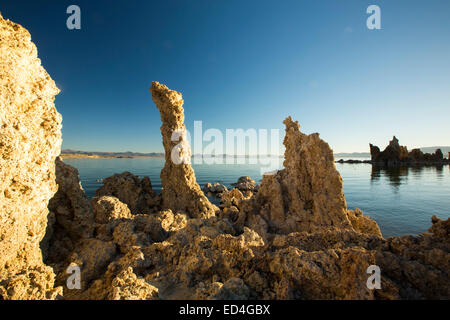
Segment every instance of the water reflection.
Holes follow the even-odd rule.
[[[444,165],[432,166],[412,166],[408,167],[396,166],[374,166],[373,164],[371,174],[371,182],[378,182],[382,177],[386,177],[389,183],[389,185],[393,187],[394,192],[398,192],[400,186],[407,183],[409,174],[414,178],[420,179],[424,174],[424,173],[429,174],[435,173],[439,181],[444,178]]]

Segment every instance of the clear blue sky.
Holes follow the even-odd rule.
[[[382,1],[377,0],[261,1],[208,0],[162,1],[44,1],[1,0],[0,8],[3,16],[23,25],[30,31],[44,66],[62,91],[56,98],[56,107],[63,116],[63,148],[96,151],[162,151],[160,132],[160,117],[148,91],[151,81],[157,80],[184,94],[187,128],[192,130],[193,120],[203,120],[203,128],[248,128],[283,129],[282,120],[289,115],[300,122],[304,133],[319,132],[336,152],[368,151],[369,141],[384,147],[394,133],[408,147],[421,146],[450,145],[450,1],[435,0],[419,1],[408,0]],[[66,28],[66,7],[71,4],[80,5],[82,14],[82,30],[71,31]],[[366,25],[366,9],[372,3],[381,7],[382,30],[367,30]]]

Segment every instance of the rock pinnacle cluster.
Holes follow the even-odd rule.
[[[189,161],[191,151],[186,143],[182,94],[154,81],[150,90],[154,101],[161,114],[161,130],[165,152],[165,165],[161,173],[162,195],[154,192],[150,179],[124,172],[105,179],[93,198],[89,199],[84,192],[76,169],[59,158],[61,139],[61,117],[54,107],[54,97],[59,91],[42,66],[29,34],[23,27],[0,17],[0,299],[86,299],[95,300],[223,299],[450,299],[450,219],[443,221],[433,215],[429,231],[417,237],[409,236],[384,238],[377,224],[358,209],[349,210],[346,205],[341,178],[335,167],[332,150],[317,134],[306,135],[300,131],[300,125],[289,117],[283,122],[286,126],[284,169],[265,176],[260,185],[244,175],[230,191],[215,184],[214,191],[220,188],[221,200],[220,208],[211,204],[200,189]],[[368,268],[375,265],[380,268],[381,290],[367,287]],[[68,270],[79,270],[79,285],[70,286]]]

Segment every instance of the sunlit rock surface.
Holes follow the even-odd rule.
[[[153,191],[150,179],[147,177],[140,178],[128,172],[124,172],[121,174],[116,174],[103,180],[103,186],[95,192],[97,197],[106,196],[113,196],[118,198],[122,202],[126,204],[132,213],[137,214],[157,212],[160,208],[161,196],[157,194]]]
[[[316,210],[306,224],[297,224],[297,229],[290,232],[274,225],[270,218],[249,210],[259,209],[257,197],[264,187],[255,195],[245,196],[236,188],[222,194],[221,209],[217,216],[206,218],[193,218],[186,212],[161,211],[157,213],[133,215],[125,204],[113,196],[96,197],[91,201],[96,219],[94,237],[79,244],[64,265],[83,265],[83,282],[81,290],[64,290],[64,299],[402,299],[449,298],[448,278],[449,258],[449,220],[442,221],[434,217],[431,232],[418,237],[401,237],[383,238],[376,223],[363,215],[359,209],[347,210],[340,179],[334,168],[332,156],[328,158],[329,147],[314,134],[303,152],[315,153],[310,162],[297,156],[287,157],[286,169],[292,176],[299,172],[307,172],[317,178],[331,176],[335,178],[325,190],[331,193],[330,198],[335,200],[334,204],[326,203],[322,188],[314,189],[314,183],[292,182],[299,199],[287,198],[283,201],[301,203],[303,194],[324,200],[315,204]],[[367,287],[367,268],[375,264],[381,268],[381,289],[372,290]],[[295,143],[286,143],[286,154],[298,154],[302,148]],[[298,125],[294,123],[294,130],[287,135],[301,136]],[[332,217],[324,207],[339,216]],[[286,214],[279,224],[290,219]],[[59,274],[57,279],[65,279],[67,275]],[[292,123],[288,117],[288,129]],[[325,162],[318,161],[323,156]],[[307,181],[312,177],[302,177]]]
[[[171,210],[186,212],[193,217],[209,217],[214,215],[217,209],[205,196],[196,181],[195,175],[190,163],[191,152],[186,140],[185,131],[183,101],[181,93],[169,89],[168,87],[157,82],[152,82],[151,91],[153,100],[161,114],[161,119],[162,123],[161,130],[165,152],[165,165],[161,173],[161,179],[163,188],[162,195],[163,207]],[[173,159],[185,159],[184,163],[175,163]],[[178,149],[176,146],[182,144],[183,148]]]
[[[351,213],[350,220],[343,191],[342,180],[335,167],[333,153],[328,144],[319,138],[319,134],[315,133],[310,135],[303,134],[300,130],[300,125],[289,117],[283,122],[286,126],[286,134],[284,139],[285,151],[284,169],[273,173],[264,175],[257,194],[246,207],[248,211],[248,223],[266,233],[280,233],[287,234],[293,232],[314,232],[333,228],[353,230],[353,225],[358,225],[358,231],[366,231],[382,236],[375,223],[368,218]],[[371,227],[359,226],[367,223],[371,224]]]
[[[28,31],[19,25],[0,17],[0,230],[0,299],[53,299],[61,292],[61,288],[54,289],[54,275],[52,269],[43,264],[41,251],[39,245],[46,231],[48,211],[47,206],[49,199],[56,193],[55,170],[55,158],[60,153],[61,141],[61,117],[54,107],[54,96],[60,92],[41,64],[41,60],[37,57],[37,50]]]
[[[189,163],[175,164],[170,156],[179,141],[172,141],[172,132],[185,129],[181,94],[154,81],[151,89],[154,100],[161,113],[163,142],[166,152],[166,164],[161,174],[163,185],[162,199],[152,190],[150,179],[127,173],[118,174],[105,180],[104,185],[90,201],[84,193],[76,169],[55,158],[60,151],[61,135],[61,119],[53,105],[54,95],[59,91],[41,66],[27,30],[0,18],[0,107],[0,169],[0,299],[324,299],[449,299],[450,241],[450,220],[442,221],[433,216],[430,231],[418,237],[411,236],[383,238],[376,223],[357,209],[348,211],[342,189],[342,181],[334,166],[331,148],[317,134],[307,135],[300,132],[298,123],[289,118],[285,120],[286,129],[284,169],[265,176],[258,191],[244,190],[245,194],[236,188],[222,192],[220,208],[213,206],[202,193]],[[378,265],[381,271],[381,289],[372,290],[367,287],[367,267]],[[80,287],[69,289],[67,267],[80,267]],[[189,149],[175,149],[176,153],[189,155]],[[243,179],[244,186],[253,184],[249,179]],[[47,267],[42,261],[42,253],[46,258]]]

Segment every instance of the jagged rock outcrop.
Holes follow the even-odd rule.
[[[285,144],[286,148],[284,169],[264,177],[258,193],[245,196],[236,188],[222,194],[219,214],[207,217],[210,206],[205,207],[206,212],[194,219],[192,209],[201,210],[181,198],[164,204],[172,209],[144,214],[132,214],[130,206],[111,195],[95,197],[92,201],[95,232],[91,238],[81,240],[58,270],[65,270],[70,265],[82,266],[82,283],[80,291],[64,289],[64,299],[361,299],[448,298],[448,270],[450,266],[449,220],[444,221],[434,218],[430,233],[415,237],[396,237],[384,239],[376,223],[363,215],[359,209],[348,210],[342,190],[342,181],[334,166],[331,148],[315,134],[307,135],[300,132],[298,124],[287,117]],[[367,268],[374,264],[381,268],[381,289],[373,290],[367,287]],[[59,271],[57,283],[63,285],[68,275]],[[188,189],[188,194],[200,196],[195,187]],[[119,189],[127,188],[128,184],[121,184]],[[185,212],[180,209],[180,203],[184,203]],[[185,180],[181,180],[185,188],[189,187]],[[115,194],[120,195],[125,190],[117,190]],[[193,172],[185,168],[194,180]]]
[[[448,276],[445,272],[449,267],[448,235],[450,223],[435,219],[431,234],[420,237],[394,237],[386,240],[376,235],[341,229],[323,230],[314,233],[304,232],[285,234],[273,234],[271,239],[266,241],[255,231],[245,226],[239,234],[226,220],[219,217],[203,218],[193,218],[168,211],[156,215],[141,215],[122,220],[113,229],[112,241],[91,240],[77,249],[70,262],[84,266],[83,279],[87,279],[82,290],[65,292],[65,299],[284,299],[389,299],[412,298],[448,298]],[[372,290],[365,285],[368,277],[367,268],[371,265],[380,265],[382,289]]]
[[[370,234],[376,235],[381,237],[382,236],[381,231],[379,227],[376,222],[368,217],[363,215],[362,211],[358,208],[354,209],[356,210],[347,210],[347,215],[354,230],[361,233]]]
[[[438,164],[445,164],[449,163],[449,159],[444,159],[442,151],[438,149],[432,154],[424,153],[419,149],[414,149],[409,153],[406,146],[401,146],[398,139],[394,136],[384,151],[380,151],[379,147],[369,144],[371,156],[371,163],[375,165],[391,166],[402,165],[415,165]]]
[[[153,100],[160,112],[162,124],[161,131],[165,153],[165,165],[161,172],[162,188],[162,199],[163,207],[174,211],[187,212],[193,217],[208,217],[213,216],[218,209],[215,205],[211,204],[205,196],[196,181],[194,172],[190,164],[191,152],[189,145],[186,139],[184,120],[184,116],[183,101],[181,93],[169,89],[168,87],[157,82],[152,82],[151,91]]]
[[[92,202],[93,211],[95,214],[95,222],[99,224],[106,224],[114,220],[132,218],[131,212],[128,206],[122,202],[118,198],[111,196],[102,196],[100,197],[93,197]]]
[[[269,216],[264,218],[257,209],[257,195],[244,196],[237,188],[223,193],[219,215],[206,218],[192,218],[189,214],[167,210],[149,214],[132,214],[128,206],[113,196],[95,197],[92,201],[95,231],[92,238],[81,240],[59,270],[75,265],[82,266],[81,290],[64,289],[64,299],[367,299],[448,298],[448,275],[450,251],[449,234],[450,220],[444,221],[434,218],[430,233],[417,237],[395,237],[383,240],[378,226],[358,209],[347,211],[342,191],[342,183],[334,167],[331,150],[317,135],[307,136],[300,133],[298,124],[287,118],[285,172],[298,178],[290,181],[296,192],[288,193],[289,197],[281,200],[286,208],[294,208],[290,202],[299,203],[317,197],[319,201],[314,203],[313,219],[307,220],[308,224],[294,224],[297,228],[294,233],[280,227],[274,228]],[[381,289],[372,290],[367,287],[367,268],[374,264],[381,268]],[[281,193],[274,193],[270,199],[264,185],[272,181],[263,180],[260,191],[270,206]],[[68,275],[59,271],[57,283],[63,285]],[[283,219],[290,221],[295,212],[284,213]],[[337,220],[321,207],[327,205],[328,210],[338,215]],[[287,183],[281,174],[281,184]],[[335,200],[327,204],[326,199]],[[321,187],[315,187],[314,181]]]
[[[213,184],[209,183],[206,183],[203,187],[203,192],[209,196],[211,196],[213,195],[217,197],[221,197],[222,193],[228,192],[228,188],[224,185],[221,184],[217,182]]]
[[[55,180],[55,158],[59,154],[61,145],[61,117],[54,107],[54,96],[60,92],[54,82],[41,65],[41,61],[37,56],[37,50],[28,31],[21,26],[5,19],[0,14],[0,197],[0,299],[53,299],[61,293],[61,288],[54,288],[54,274],[51,268],[43,264],[42,255],[39,244],[45,234],[48,212],[47,203],[57,190]]]
[[[407,160],[408,156],[408,152],[406,147],[399,145],[399,140],[394,136],[393,138],[383,152],[380,152],[380,150],[377,146],[369,145],[370,147],[372,162],[379,163],[384,163],[388,165],[394,165],[398,164]]]
[[[250,226],[261,229],[258,225],[263,225],[264,233],[280,233],[287,234],[293,232],[316,232],[328,228],[353,229],[352,222],[350,221],[342,186],[342,180],[334,164],[333,152],[326,142],[320,139],[317,133],[309,135],[301,133],[299,124],[289,117],[283,122],[286,126],[286,135],[284,140],[285,152],[284,169],[279,171],[264,175],[258,192],[250,205],[245,206],[248,211],[248,222]],[[370,220],[352,214],[353,221],[359,220],[363,223]],[[381,235],[378,228],[376,234]],[[363,227],[358,230],[365,230]]]
[[[56,181],[58,185],[58,191],[48,204],[51,211],[45,245],[41,244],[46,256],[46,261],[57,273],[56,284],[64,288],[63,299],[148,299],[157,297],[157,289],[135,274],[131,263],[125,263],[129,257],[134,255],[136,248],[164,240],[170,227],[174,222],[171,212],[160,212],[156,215],[150,214],[156,209],[152,205],[158,197],[151,188],[151,184],[148,178],[141,179],[128,173],[107,178],[104,185],[96,194],[116,194],[128,203],[121,202],[116,196],[106,195],[94,197],[90,203],[81,186],[78,175],[78,171],[58,158],[56,162]],[[78,266],[81,271],[81,289],[70,289],[66,283],[69,275],[66,271],[71,266]],[[148,214],[138,214],[139,210]],[[130,207],[134,210],[132,214]]]
[[[256,181],[252,179],[248,176],[243,176],[239,178],[237,182],[232,184],[233,186],[243,192],[245,192],[249,191],[253,192],[257,191],[257,186]]]
[[[125,203],[133,214],[140,214],[157,212],[160,210],[161,196],[153,191],[149,177],[144,177],[141,179],[137,176],[134,175],[129,172],[124,172],[121,174],[116,174],[103,180],[103,186],[95,192],[97,197],[106,196],[113,196],[118,198],[121,202]]]
[[[77,170],[55,158],[61,148],[61,119],[52,103],[58,90],[41,66],[28,33],[21,27],[0,17],[0,105],[0,179],[0,299],[54,299],[64,295],[64,299],[406,299],[449,299],[450,239],[450,219],[442,221],[433,216],[430,231],[418,237],[407,236],[384,239],[377,225],[359,210],[348,210],[342,190],[342,181],[334,166],[332,150],[317,134],[307,135],[300,132],[298,123],[289,118],[285,120],[286,129],[284,170],[265,175],[256,196],[248,189],[246,196],[236,188],[222,194],[222,211],[210,203],[201,191],[189,162],[177,164],[170,156],[190,158],[188,146],[176,147],[180,140],[172,141],[172,133],[185,131],[181,94],[153,81],[151,90],[153,99],[161,113],[163,142],[166,154],[166,163],[161,175],[163,185],[162,202],[152,189],[150,180],[125,173],[107,179],[90,204],[80,184]],[[372,290],[367,287],[367,268],[370,264],[381,267],[381,289]],[[68,288],[68,266],[81,268],[80,288]],[[49,204],[50,211],[47,237],[41,243],[47,261],[57,273],[56,279],[51,267],[44,265],[39,247],[47,225],[47,202],[54,195]],[[394,141],[390,147],[395,151],[397,147]]]
[[[407,299],[450,299],[450,236],[450,219],[442,221],[434,216],[432,218],[432,226],[428,232],[416,237],[411,236],[393,237],[388,238],[375,252],[376,262],[381,269],[385,277],[395,284],[400,298]]]
[[[222,194],[220,207],[222,210],[220,217],[227,220],[234,228],[238,232],[242,232],[244,226],[246,221],[246,213],[241,205],[245,200],[249,200],[253,195],[251,192],[246,198],[238,188],[234,188],[228,192]]]

